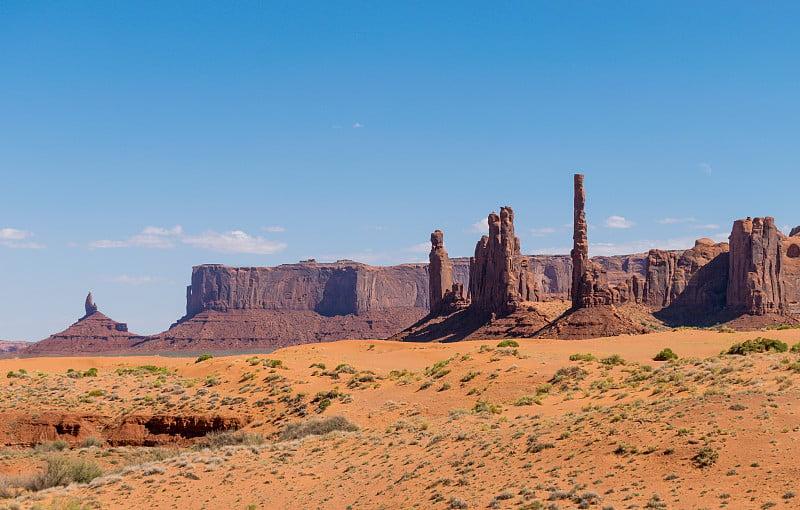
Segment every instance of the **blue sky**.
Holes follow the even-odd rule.
[[[782,228],[800,223],[794,195],[798,184],[800,113],[800,8],[796,2],[92,2],[0,2],[0,286],[0,339],[38,340],[64,328],[82,315],[83,297],[91,289],[102,311],[143,334],[161,331],[182,314],[193,264],[275,265],[312,257],[322,261],[349,258],[379,265],[425,260],[430,231],[441,228],[451,256],[469,256],[480,234],[475,224],[503,205],[513,206],[524,253],[566,252],[571,244],[571,173],[585,172],[592,254],[626,253],[654,248],[688,248],[697,237],[723,239],[737,217],[772,215]]]

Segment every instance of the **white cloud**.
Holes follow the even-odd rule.
[[[268,232],[278,233],[281,232],[285,232],[285,228],[281,226],[268,226],[266,227],[262,227],[261,229]]]
[[[431,243],[421,243],[402,249],[403,252],[420,253],[426,253],[430,251],[431,247]]]
[[[93,241],[89,243],[89,249],[100,249],[119,248],[134,247],[164,249],[175,248],[177,239],[183,234],[183,229],[179,224],[174,227],[170,229],[152,226],[146,226],[141,233],[120,241],[110,240],[103,240]]]
[[[702,162],[698,163],[697,162],[698,169],[699,168],[707,175],[711,175],[713,171],[712,167],[708,163]]]
[[[262,237],[253,237],[240,230],[233,230],[220,233],[211,230],[196,236],[185,235],[182,227],[178,225],[170,229],[150,226],[145,227],[142,232],[124,240],[101,240],[89,242],[89,249],[101,249],[134,247],[156,249],[170,249],[182,244],[217,252],[230,253],[271,254],[282,250],[287,246],[285,243],[267,240]]]
[[[611,216],[604,220],[605,226],[611,228],[625,229],[630,228],[636,224],[635,222],[628,220],[621,216]]]
[[[675,224],[680,223],[693,222],[698,221],[692,217],[687,217],[685,218],[664,218],[655,221],[660,224]]]
[[[689,228],[698,229],[711,229],[715,230],[720,228],[720,226],[716,224],[706,224],[704,225],[693,225]]]
[[[208,231],[198,236],[185,236],[180,241],[191,246],[206,249],[210,251],[225,253],[273,254],[288,247],[285,243],[267,240],[261,237],[252,237],[240,230],[221,232]]]
[[[481,219],[472,224],[468,229],[465,229],[465,232],[468,233],[488,234],[489,229],[488,226],[488,219]]]
[[[34,235],[30,232],[11,228],[4,228],[0,230],[0,240],[20,240],[28,238]]]
[[[137,276],[120,275],[116,276],[108,276],[104,278],[105,281],[114,283],[118,283],[137,286],[139,285],[156,282],[160,281],[161,279],[157,277],[147,276]]]
[[[34,235],[32,232],[11,228],[4,228],[0,230],[0,246],[18,249],[42,249],[47,246],[31,241],[25,241]]]
[[[553,228],[546,227],[544,228],[534,228],[530,229],[531,235],[534,237],[545,237],[545,236],[559,231]]]
[[[361,128],[364,126],[359,122],[355,122],[352,127],[355,128]]]

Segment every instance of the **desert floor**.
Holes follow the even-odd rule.
[[[800,354],[788,351],[741,355],[719,354],[735,343],[761,336],[781,340],[790,346],[800,342],[800,328],[743,333],[688,330],[582,341],[518,340],[519,347],[499,347],[497,340],[438,344],[350,341],[298,346],[266,354],[217,357],[199,362],[193,357],[40,358],[0,360],[0,408],[1,472],[0,508],[353,509],[457,508],[570,509],[800,508],[800,456],[794,456],[800,433]],[[40,435],[62,417],[116,419],[134,414],[237,417],[247,425],[238,433],[216,434],[206,439],[169,441],[154,447],[109,442],[103,428],[72,430],[68,446],[55,444],[62,436]],[[37,490],[29,484],[55,458],[87,461],[100,470],[90,482]],[[654,361],[652,357],[668,346],[680,357],[675,361]],[[53,422],[32,429],[30,423]]]

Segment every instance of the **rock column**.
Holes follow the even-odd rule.
[[[769,312],[781,312],[787,308],[780,279],[783,247],[779,232],[772,217],[750,218],[735,221],[730,238],[729,282],[727,292],[727,305],[729,309],[754,315],[762,315]]]
[[[431,250],[429,256],[429,281],[430,303],[430,311],[432,315],[439,315],[445,310],[446,298],[453,290],[453,268],[447,252],[444,247],[443,234],[442,230],[436,230],[431,235]]]

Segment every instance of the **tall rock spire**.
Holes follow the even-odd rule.
[[[581,291],[582,283],[589,264],[587,226],[585,212],[585,193],[583,184],[584,174],[574,174],[574,211],[573,234],[573,247],[571,251],[572,266],[572,288],[571,293],[573,308],[579,308],[583,306],[582,301],[583,297]]]
[[[98,311],[98,307],[93,301],[91,292],[89,292],[86,298],[85,303],[85,318],[93,314]]]
[[[447,297],[453,290],[453,268],[447,252],[444,247],[443,234],[442,230],[436,230],[431,235],[431,250],[429,256],[429,275],[430,309],[431,314],[436,315],[440,314],[444,311]]]

